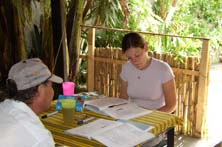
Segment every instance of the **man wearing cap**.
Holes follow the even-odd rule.
[[[54,91],[52,87],[52,82],[57,83],[61,83],[64,81],[60,77],[53,75],[45,64],[43,64],[41,60],[37,58],[34,58],[21,61],[12,66],[9,72],[7,81],[7,85],[9,92],[9,96],[4,101],[0,102],[0,143],[2,146],[9,147],[50,147],[55,146],[55,144],[51,134],[44,126],[37,115],[47,110],[49,107],[54,95]]]

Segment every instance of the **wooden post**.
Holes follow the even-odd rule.
[[[87,90],[90,91],[94,91],[94,62],[95,46],[95,28],[90,28],[88,31],[88,59],[87,57],[88,62],[87,67],[88,65],[87,69],[88,73],[87,74]]]
[[[199,83],[198,96],[196,108],[196,119],[195,136],[199,137],[203,137],[204,133],[204,127],[206,119],[206,110],[208,94],[209,75],[209,54],[209,49],[208,47],[209,43],[209,39],[204,39],[202,44],[202,48],[200,66],[200,70]]]

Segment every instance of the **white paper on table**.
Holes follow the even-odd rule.
[[[91,137],[109,147],[133,147],[137,145],[146,141],[150,140],[155,137],[153,134],[142,131],[134,126],[130,124],[125,123],[113,128],[108,130],[104,132],[97,134],[94,136]]]
[[[88,138],[89,139],[96,134],[106,131],[122,124],[123,123],[109,120],[102,119],[99,119],[97,120],[92,122],[78,127],[66,130],[65,129],[65,133],[69,134],[76,135]]]

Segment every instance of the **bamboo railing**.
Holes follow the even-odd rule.
[[[206,110],[208,94],[209,67],[210,64],[209,59],[209,51],[208,49],[209,39],[206,38],[172,35],[161,34],[145,32],[137,32],[142,34],[172,37],[176,37],[192,39],[197,39],[202,41],[201,57],[188,57],[184,58],[182,62],[174,61],[175,57],[170,54],[160,54],[153,52],[149,52],[150,56],[160,59],[166,62],[171,66],[173,70],[175,75],[177,98],[177,106],[176,115],[183,119],[184,123],[182,127],[177,127],[177,132],[185,135],[199,137],[204,137],[206,132],[206,127],[205,123],[206,117]],[[103,29],[112,31],[129,32],[133,32],[129,30],[115,29],[94,26],[81,26],[88,28],[88,46],[89,46],[87,58],[88,66],[87,73],[87,87],[88,91],[97,91],[105,95],[118,97],[120,90],[120,79],[119,75],[121,70],[121,66],[127,61],[126,57],[123,55],[121,49],[117,48],[95,48],[95,33],[96,29]]]

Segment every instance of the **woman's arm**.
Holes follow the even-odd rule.
[[[165,98],[165,106],[164,106],[159,109],[158,110],[170,113],[174,112],[176,109],[176,91],[175,80],[173,79],[163,84],[163,90]]]
[[[128,99],[127,90],[127,84],[128,86],[127,82],[126,82],[121,79],[121,85],[120,90],[120,94],[119,98],[121,98]]]

